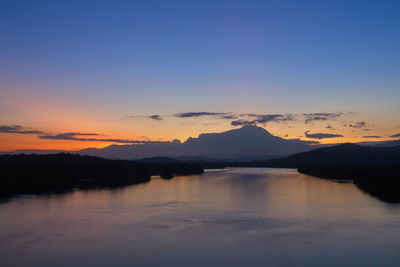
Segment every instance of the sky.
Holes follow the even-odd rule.
[[[53,149],[76,150],[88,147],[103,147],[113,144],[185,140],[205,132],[220,132],[248,125],[257,125],[280,137],[330,143],[393,140],[400,138],[400,1],[351,1],[300,1],[150,1],[84,1],[40,1],[0,0],[0,151],[12,151],[18,149]]]

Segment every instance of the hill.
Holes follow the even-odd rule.
[[[298,153],[284,158],[264,161],[256,161],[244,163],[237,163],[237,165],[260,167],[284,167],[299,168],[305,166],[355,166],[353,165],[362,166],[381,166],[400,165],[400,146],[392,147],[370,147],[347,143],[334,146],[318,148],[310,151]]]

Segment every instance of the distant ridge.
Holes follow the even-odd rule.
[[[271,160],[246,163],[249,166],[288,167],[298,168],[304,166],[349,166],[353,165],[360,166],[379,166],[400,165],[400,146],[392,147],[371,147],[348,143],[338,145],[319,148],[309,151],[295,154],[284,158]]]

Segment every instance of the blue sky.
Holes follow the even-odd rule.
[[[333,112],[352,112],[394,117],[400,110],[400,1],[139,1],[0,1],[0,87],[3,107],[0,111],[6,116],[1,119],[3,124],[38,124],[43,127],[53,126],[44,114],[38,118],[30,116],[30,107],[20,97],[27,96],[40,107],[47,104],[41,100],[65,103],[65,109],[79,110],[77,116],[94,113],[100,114],[99,124],[120,116],[133,115],[170,114],[188,111],[278,113]]]

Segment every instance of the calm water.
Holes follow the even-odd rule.
[[[281,169],[254,169],[236,168],[219,171],[210,171],[202,175],[176,177],[171,180],[153,179],[150,183],[126,187],[116,190],[78,191],[62,195],[24,198],[19,198],[0,204],[0,266],[102,266],[106,265],[145,266],[364,266],[400,266],[400,205],[388,204],[375,199],[357,189],[353,184],[337,183],[298,174],[295,170]]]

